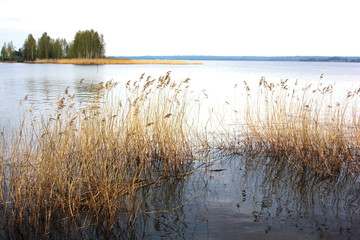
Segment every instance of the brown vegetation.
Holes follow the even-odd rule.
[[[34,61],[24,61],[27,63],[45,63],[66,64],[70,64],[89,65],[93,65],[114,64],[168,64],[177,65],[196,64],[200,64],[198,63],[190,63],[185,61],[177,60],[138,60],[130,59],[108,58],[103,58],[87,59],[69,58],[63,59],[38,59]]]
[[[238,122],[238,136],[232,136],[236,141],[237,149],[245,149],[265,153],[275,156],[286,157],[290,162],[302,169],[309,167],[320,173],[337,175],[345,168],[357,175],[360,171],[360,122],[358,105],[360,88],[348,93],[344,98],[337,101],[332,95],[333,85],[324,85],[320,82],[315,88],[310,84],[301,88],[296,82],[293,87],[288,85],[288,80],[283,80],[276,84],[267,82],[263,77],[259,83],[259,88],[256,93],[245,83],[247,99]]]
[[[52,224],[56,223],[56,228],[70,226],[75,229],[80,229],[91,224],[100,224],[109,229],[120,219],[130,222],[137,213],[138,204],[141,199],[136,199],[135,194],[139,188],[173,177],[181,177],[191,170],[192,158],[192,149],[189,144],[190,130],[187,121],[187,115],[190,108],[187,94],[185,81],[178,83],[173,82],[168,74],[158,79],[148,78],[126,84],[128,98],[126,102],[116,101],[111,94],[103,96],[107,102],[96,102],[79,110],[73,102],[74,95],[65,90],[65,96],[59,99],[56,112],[51,116],[41,119],[31,117],[30,124],[24,120],[17,134],[11,141],[5,138],[3,132],[0,141],[0,168],[1,172],[0,201],[3,228],[10,230],[33,229],[37,239],[52,231]],[[112,88],[117,84],[110,81],[91,89],[97,94]]]

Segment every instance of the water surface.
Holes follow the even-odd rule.
[[[320,176],[310,171],[301,172],[281,161],[265,156],[241,156],[229,157],[217,153],[207,158],[215,160],[184,179],[177,179],[145,189],[140,193],[144,199],[141,212],[132,229],[116,229],[107,236],[112,238],[179,239],[360,239],[360,178],[343,172],[338,178]],[[120,96],[124,91],[124,84],[129,80],[137,81],[143,72],[156,78],[170,70],[173,79],[181,80],[191,78],[191,90],[205,99],[204,91],[209,98],[204,101],[203,108],[215,107],[220,112],[226,113],[224,102],[237,100],[238,96],[234,86],[245,81],[251,86],[256,86],[263,75],[269,81],[278,81],[282,79],[297,80],[302,83],[318,84],[320,80],[329,83],[334,83],[339,94],[360,87],[360,63],[268,62],[212,61],[205,61],[203,65],[112,65],[94,66],[43,64],[16,64],[0,63],[0,129],[10,126],[16,128],[24,110],[30,108],[34,111],[52,111],[55,102],[66,88],[77,95],[77,101],[85,103],[91,100],[93,96],[87,91],[90,85],[111,80],[119,82],[119,87],[115,89]],[[88,239],[105,236],[105,232],[90,229],[86,235]],[[201,114],[206,119],[208,111],[206,108]],[[27,101],[23,101],[26,95]]]
[[[297,80],[302,83],[318,83],[321,75],[323,75],[323,82],[336,84],[335,90],[342,93],[360,86],[360,63],[334,63],[312,62],[273,62],[221,61],[204,61],[203,65],[80,65],[36,64],[22,64],[0,63],[0,99],[1,103],[0,110],[0,127],[7,122],[18,121],[24,109],[18,103],[27,96],[28,102],[36,104],[38,108],[46,108],[69,87],[69,91],[77,94],[79,100],[84,100],[89,95],[87,87],[94,84],[111,80],[119,82],[120,90],[128,80],[137,81],[142,73],[157,78],[168,71],[172,72],[173,79],[181,80],[191,78],[191,89],[200,92],[205,90],[210,99],[211,104],[219,108],[224,107],[224,101],[232,101],[238,93],[233,89],[236,84],[241,85],[245,81],[250,85],[257,85],[261,77],[265,77],[269,81],[277,82],[281,79]],[[80,79],[85,79],[81,85]]]

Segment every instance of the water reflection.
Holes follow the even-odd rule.
[[[171,178],[166,181],[151,185],[140,190],[133,205],[139,210],[134,214],[125,213],[128,225],[123,217],[110,231],[106,223],[93,225],[93,220],[83,217],[78,223],[70,224],[56,222],[53,229],[57,229],[57,232],[51,232],[44,238],[55,239],[72,238],[85,239],[240,239],[357,239],[360,235],[360,180],[344,172],[338,177],[323,176],[308,169],[301,171],[292,165],[286,164],[284,160],[258,155],[224,155],[220,153],[212,153],[210,159],[217,159],[202,165],[192,174],[184,178]],[[1,236],[5,238],[30,237],[37,237],[30,231],[19,231],[14,235],[7,235],[3,232]]]
[[[263,221],[270,225],[275,227],[272,231],[277,231],[276,226],[281,222],[290,228],[294,228],[301,233],[312,234],[319,237],[325,237],[348,236],[357,231],[359,224],[359,185],[355,179],[345,179],[342,177],[337,178],[320,176],[310,170],[300,172],[293,167],[270,158],[261,164],[247,161],[246,168],[250,168],[245,175],[240,175],[238,180],[242,182],[256,179],[257,184],[253,194],[255,198],[253,202],[257,206],[254,210],[254,218],[259,221]],[[355,208],[350,208],[347,201],[356,201]],[[260,173],[255,176],[256,172]]]
[[[197,239],[238,239],[240,235],[242,239],[256,238],[261,239],[297,238],[306,239],[324,239],[357,238],[360,234],[360,203],[359,199],[360,193],[359,179],[353,178],[346,174],[342,174],[339,178],[321,176],[309,170],[301,171],[292,166],[274,158],[259,156],[241,156],[229,158],[222,156],[222,160],[217,161],[209,167],[203,168],[186,179],[168,182],[145,191],[144,200],[142,207],[143,215],[135,222],[136,236],[140,238]],[[143,213],[153,209],[160,211],[147,214]],[[211,169],[226,169],[222,171],[208,171]]]

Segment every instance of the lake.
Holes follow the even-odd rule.
[[[210,97],[211,106],[223,106],[224,101],[232,100],[236,93],[233,89],[236,84],[241,84],[245,81],[249,84],[257,85],[261,77],[265,77],[269,81],[278,81],[282,79],[298,80],[303,83],[318,83],[321,75],[325,76],[322,81],[336,84],[335,90],[346,96],[346,91],[359,87],[360,81],[360,65],[356,63],[286,62],[208,61],[201,65],[84,65],[28,64],[16,64],[0,63],[0,99],[2,104],[0,108],[0,125],[17,122],[22,114],[23,109],[19,102],[27,96],[28,103],[36,103],[37,108],[46,109],[68,86],[70,92],[74,92],[80,100],[88,98],[88,90],[79,83],[82,78],[87,86],[98,83],[112,80],[120,83],[121,88],[128,80],[137,81],[143,73],[156,78],[171,70],[174,79],[182,80],[191,77],[191,87],[195,92],[205,90]]]
[[[271,157],[257,154],[249,155],[224,154],[215,151],[207,154],[204,159],[212,160],[200,166],[196,172],[183,179],[176,179],[141,190],[139,194],[143,197],[142,209],[132,229],[125,230],[120,227],[110,233],[91,229],[84,235],[88,239],[99,237],[118,239],[257,239],[360,239],[360,177],[342,174],[338,177],[328,177],[320,176],[310,171],[301,172],[288,164]],[[269,81],[277,82],[281,79],[297,80],[301,84],[319,84],[319,80],[325,83],[334,84],[334,96],[340,99],[346,97],[347,91],[360,87],[360,63],[291,62],[204,61],[202,65],[91,65],[19,64],[0,63],[0,129],[16,128],[24,110],[31,108],[34,113],[51,111],[54,107],[54,103],[64,92],[66,88],[77,96],[77,101],[82,104],[92,101],[94,96],[86,89],[93,84],[111,80],[119,82],[119,87],[114,90],[121,98],[124,91],[124,86],[128,80],[137,81],[142,73],[157,78],[170,70],[173,79],[178,80],[191,79],[190,88],[194,95],[203,98],[200,112],[202,120],[206,122],[211,109],[229,119],[232,107],[242,103],[234,87],[246,81],[250,87],[256,87],[263,76]],[[225,102],[236,102],[228,110]]]

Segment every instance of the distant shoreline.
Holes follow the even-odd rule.
[[[196,55],[175,55],[171,56],[111,56],[104,58],[89,59],[77,58],[48,59],[38,59],[34,61],[16,61],[0,60],[0,62],[7,63],[14,63],[18,62],[31,63],[43,63],[66,64],[89,65],[118,64],[157,64],[180,65],[202,64],[202,61],[274,61],[297,62],[337,62],[360,63],[360,57],[348,56],[336,56],[332,57],[326,56],[218,56]]]
[[[308,62],[353,62],[360,63],[360,57],[352,56],[223,56],[201,55],[175,55],[173,56],[115,56],[112,58],[135,59],[141,59],[174,60],[197,61],[287,61]]]

